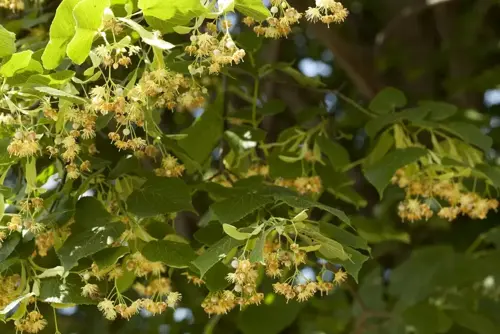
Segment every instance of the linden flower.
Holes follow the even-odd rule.
[[[189,274],[191,273],[185,272],[181,274],[184,276],[186,276],[186,278],[188,282],[193,284],[197,286],[200,286],[205,283],[203,280],[196,276]]]
[[[438,215],[440,218],[447,219],[448,221],[452,221],[455,220],[460,213],[460,208],[456,207],[442,207],[438,213]]]
[[[287,302],[291,299],[295,298],[296,294],[296,293],[291,285],[287,283],[274,283],[273,286],[274,291],[278,294],[283,295],[287,300]]]
[[[117,315],[114,305],[113,301],[110,300],[105,298],[105,299],[98,304],[98,309],[102,312],[106,319],[111,320],[115,320]]]
[[[166,302],[168,306],[169,307],[174,308],[176,305],[182,298],[181,294],[178,292],[172,292],[168,294]]]
[[[336,272],[335,273],[334,278],[334,282],[340,285],[342,283],[347,280],[347,273],[341,269]]]
[[[96,297],[99,295],[99,289],[97,285],[96,284],[92,284],[88,283],[80,289],[82,289],[81,295],[85,297],[95,298]]]
[[[236,297],[232,291],[225,290],[220,292],[211,293],[205,298],[201,305],[206,313],[210,315],[213,314],[217,314],[219,315],[226,314],[230,311],[236,306],[237,302]]]
[[[15,321],[15,326],[18,331],[22,332],[33,333],[37,333],[44,329],[47,324],[47,320],[43,319],[43,316],[37,311],[32,311],[27,314],[26,317]]]
[[[41,148],[38,141],[36,133],[32,131],[28,132],[21,132],[19,131],[15,133],[14,137],[7,148],[8,153],[12,156],[20,157],[20,158],[33,156],[39,153]]]

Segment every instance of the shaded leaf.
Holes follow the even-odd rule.
[[[75,266],[80,259],[96,253],[105,248],[122,234],[125,230],[125,224],[121,223],[111,223],[104,226],[96,226],[89,230],[80,232],[75,234],[71,234],[61,247],[57,252],[62,264],[66,270],[68,270]]]
[[[329,139],[323,136],[318,136],[316,139],[316,143],[318,143],[322,153],[326,155],[334,168],[337,169],[341,169],[350,163],[350,159],[349,154],[345,148],[340,144]]]
[[[210,247],[201,255],[196,258],[192,263],[200,270],[201,277],[203,277],[207,272],[212,267],[224,257],[234,248],[243,245],[244,241],[237,240],[230,237],[226,236]]]
[[[492,138],[482,133],[481,130],[472,124],[461,122],[454,122],[456,123],[445,124],[441,124],[442,128],[456,135],[461,138],[466,142],[470,144],[478,147],[487,153],[491,149],[493,142]]]
[[[189,244],[167,240],[160,240],[158,241],[152,241],[146,244],[146,245],[141,251],[142,255],[150,261],[160,261],[166,264],[167,266],[177,268],[187,268],[196,257],[195,253],[189,245]]]
[[[320,232],[324,235],[339,242],[343,245],[348,246],[359,249],[369,250],[370,249],[367,243],[364,239],[349,232],[330,223],[320,222]]]
[[[299,303],[295,301],[291,301],[287,303],[283,297],[270,294],[262,305],[256,306],[250,306],[240,313],[237,324],[239,329],[245,334],[253,334],[257,333],[262,334],[279,334],[294,322],[300,311],[304,307],[305,303]]]
[[[457,107],[451,104],[445,102],[429,101],[420,101],[419,104],[422,107],[427,108],[430,112],[427,118],[433,121],[441,121],[446,119],[454,115],[458,111]]]
[[[415,147],[409,147],[411,148],[400,149],[396,149],[385,156],[375,163],[365,168],[364,173],[366,178],[377,190],[381,198],[385,189],[388,185],[398,169],[416,161],[427,153],[426,149]]]
[[[119,259],[130,252],[130,248],[123,246],[115,247],[103,249],[92,256],[93,261],[95,262],[99,269],[104,269],[110,267],[116,263]]]
[[[277,99],[272,99],[264,104],[261,108],[257,108],[257,112],[261,114],[266,116],[273,115],[283,112],[286,108],[286,104],[282,101]]]
[[[237,197],[229,198],[219,202],[215,203],[211,206],[211,210],[222,224],[230,224],[236,222],[255,211],[268,204],[273,202],[272,198],[252,193],[248,193]]]
[[[495,324],[489,319],[483,315],[475,313],[470,312],[465,310],[457,310],[453,311],[448,311],[447,314],[459,325],[479,334],[494,334],[498,333],[498,325]]]
[[[187,137],[178,141],[178,144],[192,159],[201,164],[207,161],[212,153],[214,148],[218,145],[223,134],[223,120],[222,116],[223,108],[223,98],[220,93],[219,94],[215,102],[207,108],[200,118],[196,120],[194,124],[185,131],[183,133],[187,135]]]
[[[373,99],[370,103],[369,108],[372,111],[378,114],[387,114],[393,112],[397,108],[401,108],[405,106],[407,102],[405,95],[397,89],[391,87],[387,87],[378,93]]]
[[[185,183],[180,179],[174,178],[152,177],[138,190],[134,191],[127,199],[127,206],[130,212],[141,217],[148,217],[180,211],[192,209],[191,198],[189,189]]]
[[[230,282],[226,279],[227,275],[231,271],[227,266],[220,262],[218,262],[209,270],[207,272],[204,277],[205,285],[211,293],[212,292],[221,291],[230,285]]]
[[[9,235],[9,236],[6,240],[2,242],[2,246],[0,249],[0,262],[1,262],[7,259],[12,253],[15,249],[16,247],[19,243],[21,239],[21,237],[19,233],[13,233]]]
[[[81,289],[83,284],[78,274],[71,274],[64,279],[57,277],[44,278],[40,280],[40,294],[38,298],[42,301],[49,303],[83,305],[96,304],[96,301],[81,295]]]

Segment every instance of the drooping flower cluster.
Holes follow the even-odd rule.
[[[301,249],[299,245],[294,243],[290,245],[289,249],[282,249],[280,242],[267,241],[264,248],[263,262],[251,262],[247,259],[234,259],[230,264],[235,270],[227,275],[227,279],[232,285],[232,289],[210,293],[203,301],[202,306],[208,315],[217,314],[226,314],[238,305],[242,306],[251,305],[258,305],[262,302],[264,295],[258,292],[256,282],[258,277],[259,267],[265,268],[265,274],[272,279],[287,277],[284,282],[277,282],[273,284],[274,291],[278,294],[282,295],[288,300],[296,298],[300,302],[304,301],[312,297],[316,292],[320,292],[321,295],[326,294],[334,288],[334,283],[339,284],[346,280],[347,274],[341,270],[337,271],[333,282],[325,282],[319,276],[317,281],[307,281],[301,285],[294,281],[300,273],[298,269],[301,265],[306,263],[307,253]]]
[[[155,169],[155,173],[157,176],[172,177],[181,177],[185,169],[184,165],[178,163],[178,159],[173,156],[168,154],[162,159],[161,164],[161,168],[159,168]]]
[[[483,198],[479,194],[465,190],[462,184],[449,180],[442,180],[429,178],[411,177],[404,169],[400,169],[392,179],[393,184],[397,184],[401,188],[405,189],[407,199],[398,205],[398,214],[403,220],[414,221],[431,218],[434,214],[428,203],[424,203],[423,200],[430,199],[436,199],[445,204],[441,206],[437,213],[439,217],[451,221],[455,220],[460,215],[466,215],[473,219],[485,219],[490,210],[497,210],[499,203],[496,199]]]
[[[258,273],[256,269],[257,265],[245,259],[243,260],[238,260],[234,259],[232,263],[233,268],[235,268],[234,272],[228,274],[226,278],[234,286],[232,290],[226,290],[209,294],[202,303],[202,306],[207,314],[225,314],[238,305],[242,306],[247,305],[259,305],[262,301],[264,297],[263,293],[257,292],[257,286],[256,281],[258,277]]]
[[[21,275],[16,274],[9,276],[0,276],[0,309],[3,309],[19,295],[19,292],[16,290],[21,282]]]
[[[292,31],[292,26],[298,23],[303,14],[299,12],[293,7],[289,5],[287,1],[283,0],[272,0],[270,11],[272,16],[266,19],[265,23],[259,24],[253,28],[255,33],[259,36],[263,36],[267,38],[280,39],[278,38],[287,37]],[[247,18],[243,21],[248,25],[253,25],[253,20]]]
[[[282,187],[295,189],[301,194],[317,194],[321,193],[322,189],[322,184],[320,176],[313,176],[311,177],[299,177],[295,179],[282,179],[282,178],[275,180],[275,184]]]
[[[328,26],[332,23],[341,23],[345,20],[348,15],[348,11],[341,3],[334,0],[315,0],[315,7],[310,7],[306,10],[305,15],[306,19],[314,23],[320,21]]]
[[[10,10],[14,12],[21,11],[23,11],[25,8],[24,0],[0,0],[0,8],[4,8]]]
[[[332,0],[316,0],[316,6],[308,8],[305,13],[299,12],[285,0],[271,0],[271,9],[270,7],[271,16],[261,23],[257,25],[255,19],[247,17],[242,20],[247,26],[252,27],[257,35],[275,39],[286,37],[292,32],[292,26],[298,23],[303,16],[309,21],[314,23],[319,21],[329,26],[332,23],[340,23],[344,21],[348,15],[348,10],[339,2]]]
[[[208,23],[206,27],[206,32],[193,34],[190,39],[192,43],[184,49],[188,54],[195,57],[195,62],[189,66],[189,70],[192,75],[201,75],[207,72],[210,74],[217,74],[221,71],[223,67],[235,64],[239,64],[243,59],[245,55],[245,51],[237,47],[230,34],[229,29],[231,24],[228,20],[223,20],[222,25],[224,32],[219,32],[215,23]]]
[[[115,44],[100,45],[95,49],[95,53],[99,60],[103,64],[105,68],[111,67],[116,70],[121,66],[126,68],[133,63],[130,57],[131,57],[137,54],[141,51],[140,47],[133,45],[121,45],[119,43]],[[114,25],[116,31],[116,27],[121,27]]]
[[[7,148],[8,153],[12,156],[15,156],[21,158],[34,156],[40,153],[41,148],[39,142],[39,136],[33,131],[17,131],[14,135],[14,137]]]
[[[45,320],[40,312],[36,311],[32,311],[28,313],[21,319],[15,321],[15,326],[17,331],[21,332],[32,333],[37,333],[44,329],[47,324],[47,320]]]
[[[126,263],[127,270],[132,271],[138,277],[144,277],[150,274],[157,276],[166,271],[166,268],[164,264],[160,262],[153,262],[146,259],[140,252],[136,252],[130,256]]]

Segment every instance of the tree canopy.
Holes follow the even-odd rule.
[[[497,0],[314,0],[0,0],[0,333],[139,333],[316,334],[497,334],[500,329],[500,229],[497,225],[500,182],[498,84],[499,9]]]

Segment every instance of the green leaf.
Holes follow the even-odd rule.
[[[226,199],[222,201],[215,203],[211,206],[211,210],[222,224],[230,224],[240,220],[246,216],[268,204],[273,202],[272,198],[249,192],[240,196]]]
[[[0,68],[0,75],[6,78],[14,76],[17,72],[28,67],[32,59],[33,51],[29,50],[24,51],[12,54],[9,60],[3,64]]]
[[[410,109],[407,109],[399,112],[387,114],[380,115],[366,123],[365,128],[367,135],[373,138],[383,129],[388,125],[396,123],[402,120],[415,121],[419,121],[423,119],[428,115],[429,111],[428,109],[420,108],[414,108]]]
[[[132,286],[135,281],[136,277],[134,271],[128,271],[126,267],[126,264],[124,262],[123,267],[123,275],[119,277],[115,280],[115,284],[117,289],[120,293],[122,293],[126,291]]]
[[[9,56],[15,52],[16,50],[15,39],[16,37],[14,33],[9,31],[6,29],[1,25],[0,26],[0,58],[2,57]]]
[[[262,305],[256,306],[250,306],[238,314],[238,327],[243,334],[253,334],[257,333],[262,334],[277,334],[287,332],[286,328],[294,322],[301,310],[305,305],[305,303],[299,303],[295,301],[291,301],[287,303],[283,297],[273,294],[269,294]]]
[[[205,284],[209,291],[212,292],[220,291],[224,289],[230,285],[229,281],[226,279],[227,275],[231,270],[224,263],[218,262],[205,274],[204,278]]]
[[[324,235],[341,243],[342,245],[365,250],[369,250],[370,248],[367,243],[364,239],[334,225],[330,223],[320,222],[320,232]]]
[[[328,188],[328,192],[332,193],[335,197],[347,203],[349,203],[359,208],[363,208],[368,204],[366,200],[351,186],[347,185],[339,188]]]
[[[341,169],[350,163],[350,159],[349,154],[345,148],[341,145],[323,136],[319,136],[316,138],[316,142],[319,146],[321,150],[328,158],[334,168],[338,170]]]
[[[61,62],[66,53],[66,49],[69,42],[75,33],[75,20],[73,16],[73,10],[80,0],[63,0],[57,8],[55,16],[50,26],[50,39],[43,53],[42,58],[43,66],[47,69],[55,69]]]
[[[451,319],[441,310],[434,305],[423,302],[411,307],[404,311],[403,316],[406,324],[412,326],[417,329],[417,332],[423,334],[447,333],[452,325]]]
[[[261,234],[257,240],[250,254],[249,259],[252,262],[263,262],[264,260],[264,249],[266,241],[267,236],[270,231],[266,231],[261,233]]]
[[[472,124],[461,122],[457,122],[449,124],[441,124],[440,127],[456,135],[461,138],[466,142],[470,144],[478,147],[485,152],[489,152],[492,146],[493,142],[492,138],[482,133],[481,130]]]
[[[206,109],[200,118],[196,120],[193,125],[183,132],[187,137],[178,141],[179,146],[193,159],[200,164],[205,163],[212,153],[214,148],[218,145],[223,134],[223,120],[222,116],[223,108],[223,98],[222,93],[219,92],[216,101]]]
[[[199,256],[192,262],[200,271],[201,277],[205,275],[210,268],[211,268],[223,258],[234,248],[244,244],[244,241],[234,239],[228,236],[226,236],[215,244],[208,248],[203,254]]]
[[[186,210],[192,210],[191,198],[188,186],[180,179],[175,178],[153,177],[148,179],[141,189],[134,191],[127,200],[127,206],[130,212],[141,217],[152,217],[160,214],[164,214]]]
[[[385,221],[382,221],[361,216],[351,217],[352,222],[361,238],[365,240],[369,243],[380,243],[384,241],[399,241],[405,243],[410,243],[410,236],[407,232],[394,230],[394,227],[389,224]]]
[[[266,19],[272,15],[267,8],[261,0],[235,0],[234,5],[235,9],[240,12],[244,15],[252,18],[258,21],[262,21]]]
[[[184,25],[189,22],[194,18],[206,13],[206,9],[199,0],[171,0],[167,1],[159,0],[138,0],[138,8],[143,10],[143,14],[147,17],[153,17],[165,21],[170,26]]]
[[[160,261],[166,264],[167,266],[177,268],[187,268],[196,257],[195,253],[189,245],[189,244],[167,240],[160,240],[158,241],[152,241],[146,244],[146,245],[141,251],[142,255],[150,261]]]
[[[46,75],[42,74],[37,74],[33,75],[28,78],[27,83],[36,85],[49,86],[60,86],[65,84],[74,77],[75,71],[65,70],[59,72],[47,74]]]
[[[459,325],[479,334],[494,334],[498,333],[498,325],[494,324],[491,320],[483,315],[475,313],[470,312],[465,310],[457,310],[453,311],[448,311],[447,313],[450,317],[453,320]]]
[[[500,169],[497,167],[492,166],[484,164],[480,164],[482,165],[476,165],[475,168],[477,170],[484,174],[492,183],[496,188],[500,188]]]
[[[365,168],[364,173],[366,178],[377,190],[381,198],[385,189],[398,169],[416,161],[427,153],[426,149],[415,147],[409,147],[411,148],[397,149],[391,152],[375,163]]]
[[[396,309],[403,309],[424,300],[433,292],[436,287],[436,280],[440,271],[446,270],[449,264],[453,262],[454,256],[454,252],[452,248],[448,246],[434,246],[414,250],[409,259],[391,272],[391,282],[389,289],[390,294],[397,296],[399,299]]]
[[[237,240],[245,240],[249,239],[252,235],[251,233],[240,232],[235,226],[228,224],[223,224],[223,229],[226,234],[233,238]]]
[[[195,232],[193,236],[197,241],[206,245],[212,245],[218,241],[224,236],[223,231],[221,225],[217,222],[213,222]]]
[[[167,50],[171,49],[176,46],[172,44],[163,40],[156,34],[147,30],[139,24],[134,21],[130,19],[124,18],[118,18],[118,20],[126,24],[138,33],[143,41],[147,44],[152,46],[157,47],[163,50]]]
[[[87,103],[87,100],[83,98],[77,96],[66,92],[64,91],[49,87],[35,87],[34,89],[40,92],[57,97],[64,100],[67,100],[74,103],[79,104],[83,104]]]
[[[125,225],[120,222],[118,223],[111,223],[104,226],[96,226],[89,230],[83,231],[75,234],[71,234],[61,247],[57,252],[62,264],[67,271],[76,265],[80,259],[94,254],[107,247],[119,237],[125,230]]]
[[[286,108],[286,104],[282,101],[277,99],[272,99],[264,104],[261,108],[257,108],[256,111],[261,114],[266,116],[273,115],[283,112]]]
[[[387,87],[378,93],[373,99],[370,103],[369,109],[374,112],[381,115],[390,113],[395,111],[396,108],[401,108],[405,106],[407,102],[405,95],[400,91],[396,89],[391,87]]]
[[[109,0],[82,0],[77,3],[73,10],[73,15],[76,26],[75,34],[67,46],[67,55],[73,62],[79,65],[85,61],[89,55],[94,38],[97,34],[102,23],[102,19],[105,8],[110,6]]]
[[[12,253],[21,240],[21,237],[19,233],[11,233],[8,238],[4,241],[2,242],[2,246],[0,249],[0,263],[8,258]]]
[[[331,260],[333,259],[343,261],[349,259],[349,256],[345,251],[343,246],[338,242],[329,238],[314,230],[310,228],[299,228],[299,233],[310,239],[316,243],[318,243],[322,246],[318,249],[320,254],[327,259]]]
[[[284,188],[274,187],[272,193],[276,201],[282,201],[288,205],[294,208],[301,209],[313,208],[314,207],[321,209],[330,213],[341,220],[343,222],[350,225],[350,221],[346,214],[342,211],[323,204],[317,202],[306,197],[299,196],[299,195]]]
[[[97,199],[93,197],[83,197],[76,203],[75,214],[75,223],[72,227],[72,231],[90,230],[95,227],[99,227],[111,223],[112,217],[110,213],[106,210],[101,202]]]
[[[445,102],[427,101],[420,101],[419,104],[422,107],[429,109],[430,113],[426,118],[433,121],[441,121],[446,119],[454,115],[458,111],[457,107],[451,104]]]
[[[394,145],[395,141],[393,136],[389,131],[385,131],[378,139],[375,145],[369,154],[366,158],[364,165],[364,167],[369,166],[373,164],[378,161],[387,154]]]
[[[5,212],[5,202],[4,195],[0,193],[0,222],[3,217]]]
[[[347,260],[338,260],[334,261],[335,263],[343,266],[348,274],[353,277],[357,284],[358,282],[358,276],[361,269],[363,265],[369,258],[369,257],[361,253],[356,250],[346,246],[344,250],[349,257]],[[321,248],[320,251],[321,253]]]
[[[81,295],[81,288],[84,286],[78,274],[71,274],[64,279],[57,277],[53,277],[42,279],[40,281],[40,294],[38,298],[42,301],[49,303],[62,304],[68,304],[83,305],[96,304],[96,302],[91,299]]]
[[[27,192],[30,192],[37,188],[37,184],[36,180],[37,178],[36,163],[36,158],[30,158],[26,161],[25,170],[25,175],[27,186]]]
[[[122,257],[130,252],[129,248],[124,246],[115,247],[103,249],[92,256],[93,261],[95,262],[99,269],[104,269],[112,266]]]

